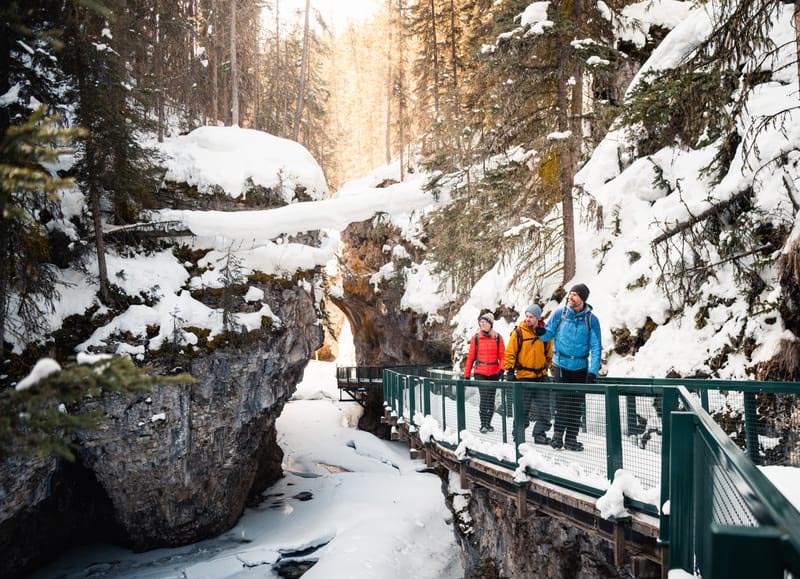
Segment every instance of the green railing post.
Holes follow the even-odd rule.
[[[711,545],[710,570],[706,572],[709,579],[744,579],[757,577],[761,579],[781,579],[785,578],[782,551],[782,534],[776,527],[746,527],[722,526],[712,523],[710,541]]]
[[[388,402],[389,398],[388,397],[388,386],[391,380],[391,373],[385,369],[383,372],[383,381],[382,385],[383,389],[383,398],[384,402]]]
[[[609,481],[613,481],[615,472],[623,467],[623,458],[619,395],[618,386],[614,385],[606,386],[605,401],[606,429],[606,456],[607,477]]]
[[[701,389],[700,392],[701,405],[703,409],[707,412],[709,412],[709,395],[707,389]]]
[[[465,386],[463,380],[458,380],[456,384],[456,395],[457,417],[457,427],[458,441],[461,442],[461,431],[466,428],[465,394]]]
[[[514,382],[512,387],[513,389],[513,435],[515,450],[515,455],[518,462],[520,457],[519,445],[525,442],[525,421],[526,413],[524,410],[524,398],[523,385],[518,382]]]
[[[423,414],[428,417],[431,413],[430,394],[430,386],[432,379],[424,378],[423,381]]]
[[[409,416],[410,418],[409,423],[414,426],[414,417],[416,409],[416,386],[421,379],[419,378],[415,377],[411,379],[411,384],[409,392]]]
[[[756,394],[753,392],[743,392],[744,400],[745,433],[746,449],[749,457],[756,465],[760,464],[758,432],[758,421],[756,409]]]
[[[670,416],[671,421],[670,466],[670,569],[682,569],[690,573],[694,571],[694,489],[694,456],[695,414],[688,412],[672,412]]]
[[[669,544],[669,515],[663,514],[663,507],[670,497],[670,464],[671,438],[671,414],[677,410],[678,404],[678,391],[674,388],[665,388],[663,392],[662,405],[662,434],[661,471],[660,482],[661,480],[661,487],[659,511],[660,515],[659,534],[659,540],[665,544]]]
[[[626,412],[626,428],[625,435],[629,436],[636,430],[637,424],[636,396],[632,395],[625,396]]]
[[[403,417],[404,409],[404,394],[406,390],[411,379],[409,376],[405,375],[401,376],[399,381],[398,396],[398,402],[396,410],[398,417]]]

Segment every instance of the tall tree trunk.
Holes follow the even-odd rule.
[[[306,87],[306,78],[309,54],[309,30],[310,8],[310,0],[306,0],[305,11],[304,29],[300,76],[298,84],[298,97],[294,120],[294,125],[292,135],[293,140],[298,141],[299,137],[302,114],[304,103],[304,98]]]
[[[239,125],[239,95],[238,76],[237,53],[236,23],[237,19],[236,10],[236,0],[231,0],[230,41],[231,63],[231,123],[234,127]]]
[[[434,80],[433,84],[434,100],[434,121],[438,122],[439,116],[439,61],[437,41],[437,29],[435,0],[430,0],[429,5],[430,10],[431,32],[432,37],[431,46],[433,61],[433,70]]]
[[[280,21],[279,16],[280,0],[275,0],[275,41],[273,71],[272,78],[270,84],[270,104],[273,121],[270,125],[270,130],[276,133],[281,137],[285,136],[279,129],[280,125],[279,120],[280,111],[278,94],[280,94],[277,88],[281,82],[280,65]]]
[[[575,226],[574,219],[573,185],[582,138],[583,70],[581,65],[571,63],[565,48],[559,48],[558,67],[559,72],[558,87],[558,125],[561,132],[569,131],[571,135],[563,141],[561,152],[561,170],[560,179],[562,202],[564,249],[563,284],[575,276],[576,268]],[[577,37],[582,38],[583,24],[583,0],[574,0],[572,17],[575,24]],[[568,83],[572,79],[571,99],[568,93]]]
[[[92,183],[89,185],[90,191],[90,198],[97,257],[101,301],[106,305],[110,305],[110,297],[108,285],[108,276],[105,255],[105,249],[100,211],[101,201],[101,197],[99,189],[96,184]]]
[[[405,50],[405,44],[402,33],[403,27],[403,4],[404,0],[398,0],[397,8],[398,12],[398,67],[398,118],[399,140],[398,144],[400,171],[400,181],[404,181],[405,171],[404,147],[405,143],[405,126],[407,115],[406,89],[404,80]]]
[[[255,37],[254,56],[253,91],[253,128],[257,130],[259,129],[259,112],[260,104],[259,100],[260,94],[259,64],[260,58],[260,35],[257,31],[254,36]]]
[[[393,27],[392,20],[390,17],[387,45],[387,54],[386,99],[385,156],[385,163],[388,164],[391,162],[391,136],[392,128],[391,123],[392,99],[393,93],[392,88],[393,84],[392,71],[392,33]],[[389,8],[391,15],[391,0],[388,0]]]
[[[795,28],[796,50],[796,61],[798,72],[798,89],[800,89],[800,0],[795,0],[794,5],[794,18]]]
[[[454,96],[454,115],[457,120],[460,115],[459,85],[458,80],[458,44],[456,22],[456,7],[453,0],[450,0],[451,53],[453,86]]]
[[[570,139],[564,139],[561,144],[560,159],[560,184],[562,204],[564,253],[563,278],[561,282],[565,283],[573,277],[575,273],[574,210],[572,192],[572,177],[571,173],[572,159]],[[566,132],[569,128],[567,116],[570,106],[567,83],[569,72],[566,68],[568,64],[568,58],[564,55],[565,49],[559,47],[558,68],[559,72],[557,81],[558,123],[558,132]]]
[[[160,0],[156,0],[155,5],[156,20],[154,56],[155,60],[154,68],[156,96],[157,120],[157,139],[159,143],[163,143],[165,131],[165,112],[164,91],[165,87],[163,71],[163,61],[164,57],[163,42],[163,35],[161,17],[161,4]]]
[[[211,115],[214,126],[219,121],[219,84],[218,71],[220,63],[220,57],[218,43],[217,39],[218,31],[216,24],[218,20],[217,15],[217,0],[211,0],[211,15],[210,20],[212,28],[210,42],[210,61],[212,77],[211,82],[212,82],[211,97]]]

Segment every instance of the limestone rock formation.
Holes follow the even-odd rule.
[[[614,563],[613,549],[609,543],[598,536],[550,516],[533,511],[523,520],[516,519],[516,506],[513,500],[490,492],[477,486],[472,493],[469,510],[475,531],[467,536],[456,533],[460,543],[467,577],[529,577],[563,579],[631,578],[635,575],[629,562],[617,568]],[[647,569],[638,569],[636,577],[660,577],[660,570],[654,565]],[[486,567],[493,567],[493,573],[487,573]]]
[[[425,364],[450,361],[451,336],[448,323],[426,323],[426,316],[401,308],[401,299],[405,290],[402,267],[411,261],[422,262],[421,251],[402,240],[398,231],[379,217],[351,224],[341,233],[344,247],[340,261],[344,296],[332,299],[350,320],[358,366],[386,366],[396,364]],[[392,279],[385,279],[376,285],[369,279],[391,261],[396,261],[396,276]],[[408,258],[398,258],[384,251],[384,247],[399,244],[405,247]]]

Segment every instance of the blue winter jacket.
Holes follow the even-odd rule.
[[[566,370],[580,370],[588,368],[588,372],[597,375],[600,368],[602,349],[600,324],[596,316],[592,314],[592,306],[586,303],[584,309],[577,313],[568,307],[560,307],[551,315],[545,327],[546,331],[540,338],[543,342],[555,339],[553,364]],[[589,328],[585,321],[589,315]]]

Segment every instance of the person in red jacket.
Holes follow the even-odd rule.
[[[503,339],[493,328],[494,318],[492,314],[488,312],[480,315],[479,322],[480,331],[475,334],[470,342],[470,348],[465,367],[464,376],[467,380],[472,373],[474,379],[495,381],[499,380],[503,372],[503,362],[505,354],[505,347]],[[481,426],[480,433],[492,432],[491,419],[494,412],[496,387],[480,386],[479,390],[480,400],[479,411]]]

